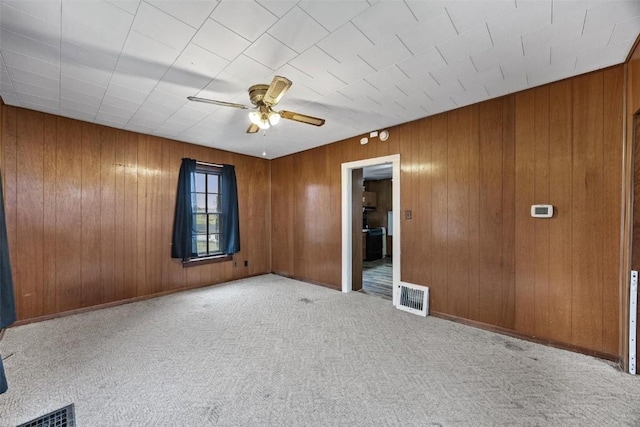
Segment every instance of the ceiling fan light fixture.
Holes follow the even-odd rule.
[[[276,126],[279,122],[281,117],[279,113],[272,111],[268,113],[268,121],[271,126]]]
[[[253,111],[248,114],[248,115],[251,122],[252,123],[256,125],[261,129],[268,129],[270,126],[269,122],[265,116],[261,113],[257,111]]]

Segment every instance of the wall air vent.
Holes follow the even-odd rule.
[[[397,307],[398,309],[426,317],[429,313],[429,288],[427,287],[401,282],[399,283],[399,301]]]

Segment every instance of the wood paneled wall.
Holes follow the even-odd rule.
[[[625,65],[626,77],[626,136],[625,140],[626,152],[624,190],[626,206],[625,215],[625,239],[623,245],[623,271],[640,270],[640,120],[640,35],[634,46]],[[622,283],[621,291],[622,313],[621,320],[623,324],[622,337],[627,337],[629,332],[628,326],[629,322],[629,298],[630,280],[627,274]],[[625,368],[628,368],[628,344],[625,340],[621,346],[621,352],[624,356]],[[637,333],[636,340],[636,354],[640,354],[640,344]]]
[[[100,126],[5,105],[1,107],[0,150],[2,174],[4,179],[7,223],[19,321],[107,303],[152,295],[183,288],[213,284],[270,271],[271,214],[270,209],[270,163],[265,160]],[[235,164],[239,195],[241,250],[235,257],[238,267],[229,262],[183,268],[180,260],[170,259],[170,247],[178,172],[183,156],[209,162]]]
[[[412,210],[412,220],[402,219],[402,280],[430,287],[432,311],[495,326],[545,342],[556,343],[619,358],[619,285],[623,106],[623,66],[618,66],[390,128],[390,140],[360,145],[357,137],[272,161],[273,268],[275,272],[340,288],[341,255],[340,250],[340,171],[341,163],[397,153],[401,154],[401,210]],[[557,211],[552,219],[530,218],[531,204],[551,203]]]

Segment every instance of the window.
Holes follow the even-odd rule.
[[[222,219],[220,189],[221,191],[221,176],[220,169],[212,167],[197,165],[195,176],[195,188],[194,197],[192,197],[193,225],[195,233],[197,252],[197,257],[203,257],[219,255],[223,253],[221,233],[222,233]]]
[[[196,161],[188,158],[184,158],[179,172],[171,251],[171,258],[181,258],[184,266],[230,260],[232,255],[240,251],[240,239],[237,184],[234,166],[225,164],[220,166]]]

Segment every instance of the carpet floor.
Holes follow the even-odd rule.
[[[622,372],[603,360],[516,339],[432,317],[423,318],[395,309],[388,300],[356,292],[348,294],[272,275],[262,276],[9,329],[0,344],[9,382],[9,391],[0,396],[0,426],[15,426],[74,402],[77,426],[380,426],[636,426],[640,424],[640,379]]]

